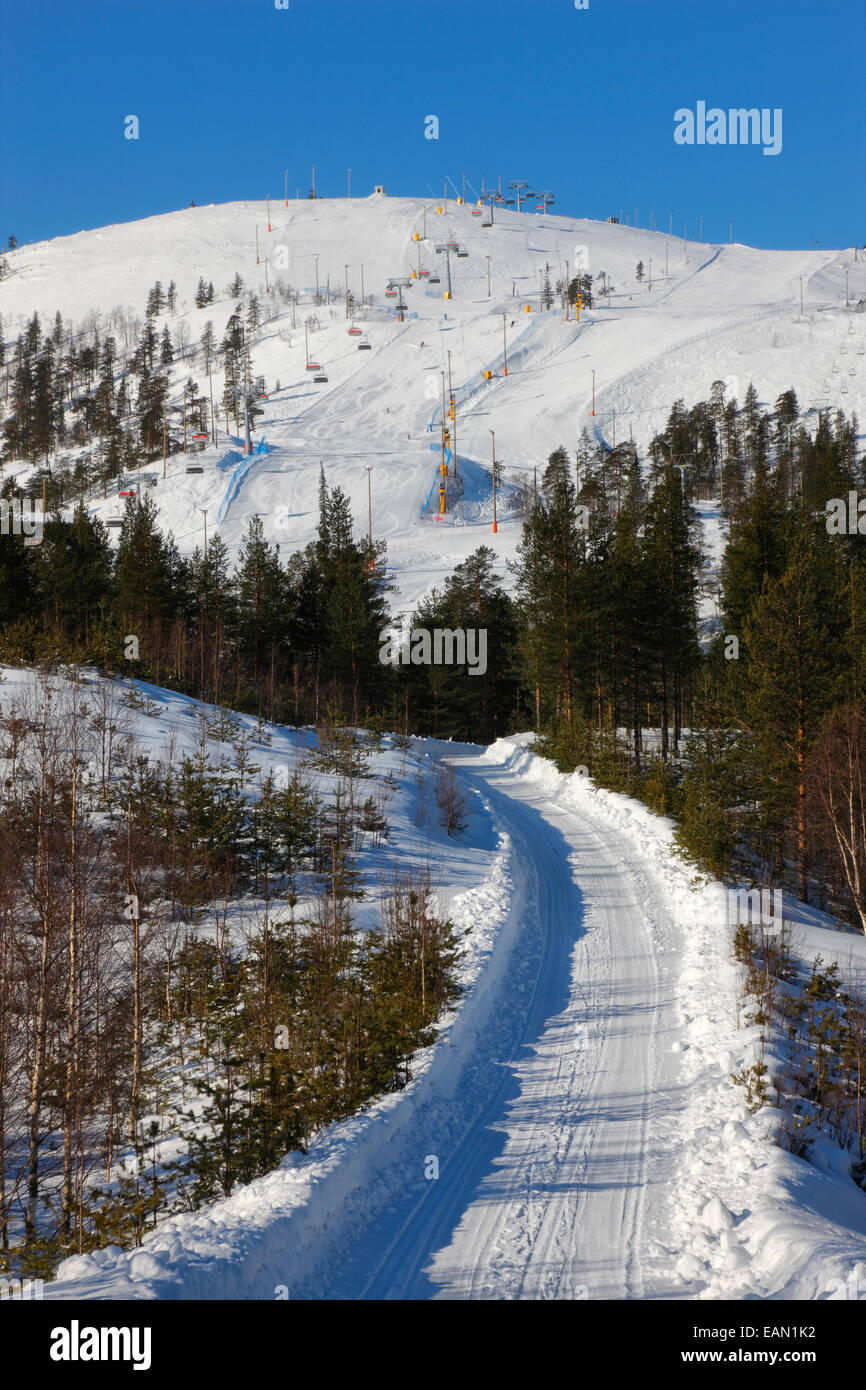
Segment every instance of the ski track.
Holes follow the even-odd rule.
[[[559,807],[507,767],[494,767],[480,758],[457,757],[461,773],[484,792],[524,867],[521,902],[521,935],[510,964],[503,997],[525,999],[517,1034],[502,1026],[487,1040],[488,1056],[473,1061],[494,1080],[455,1138],[444,1136],[439,1179],[359,1241],[362,1255],[345,1265],[326,1296],[381,1299],[458,1298],[643,1298],[657,1292],[643,1274],[642,1240],[648,1205],[655,1208],[665,1157],[650,1147],[650,1129],[661,1131],[662,1109],[670,1103],[658,1084],[659,1039],[674,1030],[671,941],[660,939],[661,894],[623,839],[582,813]]]

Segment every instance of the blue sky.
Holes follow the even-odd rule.
[[[704,241],[734,239],[766,247],[846,246],[866,242],[862,52],[866,7],[863,0],[594,0],[583,11],[567,0],[291,0],[287,12],[259,0],[0,0],[0,246],[12,232],[24,242],[200,203],[281,195],[287,167],[291,194],[309,191],[313,163],[321,196],[344,196],[350,166],[354,196],[384,182],[388,193],[425,195],[465,172],[473,184],[520,178],[556,193],[555,212],[599,218],[622,213],[648,227],[652,207],[656,226],[695,234],[702,216]],[[674,111],[702,100],[710,106],[783,109],[782,153],[766,157],[757,146],[681,146],[674,143]],[[124,139],[124,117],[139,117],[139,140]],[[439,118],[439,140],[424,139],[424,117]]]

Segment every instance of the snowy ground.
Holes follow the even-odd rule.
[[[738,1028],[738,969],[732,960],[721,885],[700,882],[671,854],[671,823],[627,798],[598,789],[579,775],[564,777],[514,737],[484,752],[452,745],[449,750],[499,838],[485,875],[449,904],[455,923],[472,929],[463,973],[468,994],[421,1059],[409,1088],[321,1136],[307,1156],[291,1155],[272,1173],[204,1212],[175,1217],[131,1254],[113,1250],[64,1262],[49,1298],[556,1298],[817,1299],[845,1297],[852,1278],[866,1278],[866,1200],[837,1162],[821,1170],[775,1146],[779,1115],[770,1106],[751,1116],[730,1075],[752,1059],[757,1030]],[[807,931],[826,959],[863,960],[862,942],[812,923]],[[428,758],[449,748],[421,743]]]
[[[401,605],[411,607],[482,542],[495,548],[503,573],[519,542],[519,519],[505,517],[493,537],[490,487],[491,429],[501,469],[532,475],[558,444],[573,449],[583,428],[611,443],[633,435],[641,450],[664,424],[673,400],[706,398],[718,377],[741,402],[751,380],[765,404],[793,385],[805,410],[822,404],[866,414],[866,315],[845,310],[845,269],[852,306],[866,294],[866,261],[854,261],[854,251],[760,251],[741,245],[705,245],[630,227],[497,208],[493,228],[453,201],[441,215],[424,199],[373,197],[273,204],[269,234],[265,204],[247,202],[196,208],[23,247],[7,256],[12,272],[0,287],[0,308],[8,337],[18,332],[35,308],[49,328],[56,310],[79,326],[91,311],[131,307],[141,318],[148,290],[156,280],[178,282],[178,314],[156,319],[155,330],[184,328],[188,355],[211,319],[219,342],[236,303],[225,291],[236,270],[259,295],[266,321],[251,340],[254,371],[265,375],[270,394],[257,428],[270,447],[237,482],[241,440],[226,438],[221,408],[219,444],[204,451],[202,476],[185,475],[185,458],[174,459],[152,493],[184,552],[203,542],[202,508],[234,549],[254,512],[261,515],[269,538],[289,550],[305,544],[315,532],[319,463],[350,496],[360,534],[367,525],[367,467],[372,468],[373,534],[387,540]],[[456,443],[468,485],[465,511],[438,522],[422,511],[434,480],[443,370],[450,368],[457,401]],[[539,272],[548,263],[552,282],[579,264],[599,281],[604,270],[615,287],[576,323],[558,308],[539,313]],[[418,278],[405,293],[409,317],[400,324],[384,294],[387,277],[409,276],[420,269],[441,277],[438,286]],[[296,311],[265,293],[266,259],[270,284],[280,275],[301,293]],[[453,299],[445,301],[446,261],[434,246],[456,240],[470,254],[452,259]],[[309,358],[325,367],[328,383],[315,386],[305,368],[304,320],[314,315]],[[209,393],[199,354],[174,368],[175,395],[189,374]],[[362,264],[368,305],[347,321],[342,297],[346,283],[359,298]],[[199,275],[214,282],[218,300],[202,310],[192,306]],[[336,304],[315,306],[316,276],[338,296]],[[361,353],[347,329],[361,327],[372,349]],[[116,498],[93,503],[102,515],[120,514]],[[508,375],[503,374],[503,325],[507,339]],[[223,375],[215,373],[214,397],[221,400]],[[646,278],[634,279],[639,259]]]
[[[779,1117],[769,1107],[752,1117],[730,1075],[754,1059],[755,1031],[738,1028],[739,972],[731,957],[722,886],[696,882],[671,852],[671,825],[636,803],[557,773],[513,739],[487,751],[421,742],[421,760],[448,754],[477,793],[471,835],[459,848],[437,842],[434,867],[454,922],[468,929],[464,1000],[419,1062],[411,1086],[321,1137],[311,1150],[206,1211],[172,1218],[135,1253],[112,1250],[66,1262],[46,1298],[146,1298],[401,1297],[828,1298],[853,1274],[866,1280],[866,1199],[839,1167],[815,1168],[774,1146]],[[266,305],[264,258],[301,292],[301,304],[275,309],[253,341],[254,372],[265,374],[270,395],[257,427],[270,452],[247,461],[223,429],[195,477],[175,458],[153,491],[163,522],[187,553],[203,540],[201,508],[235,549],[254,513],[286,552],[313,537],[320,462],[351,498],[359,533],[367,529],[367,468],[372,469],[373,535],[386,539],[397,588],[393,607],[411,607],[482,542],[494,547],[503,573],[516,552],[520,521],[506,517],[493,537],[488,482],[493,430],[497,461],[530,477],[560,443],[573,450],[583,427],[612,443],[632,434],[643,450],[678,397],[691,406],[720,377],[741,401],[751,380],[765,404],[793,385],[805,410],[824,404],[865,414],[866,315],[845,310],[844,270],[854,303],[866,294],[866,266],[849,251],[775,252],[688,243],[646,230],[502,210],[486,231],[468,207],[375,197],[275,205],[269,234],[264,203],[197,208],[21,248],[7,257],[12,273],[0,286],[0,310],[9,336],[38,308],[48,328],[56,310],[80,325],[91,310],[130,306],[141,316],[150,285],[178,281],[179,317],[161,320],[195,344],[209,319],[220,339],[235,304],[224,291],[236,270]],[[450,368],[457,398],[457,453],[468,484],[465,511],[436,522],[423,512],[435,475],[442,374]],[[539,269],[573,274],[577,260],[595,276],[605,270],[616,288],[576,322],[538,308]],[[802,949],[855,973],[864,966],[863,943],[802,914]],[[373,350],[359,354],[341,304],[314,307],[317,256],[320,287],[361,289],[376,299],[356,317]],[[407,289],[408,319],[398,324],[383,295],[386,279],[420,268],[441,275],[440,285]],[[395,835],[408,853],[427,852],[413,835],[411,787],[394,798]],[[194,702],[149,691],[164,706],[163,728],[195,731]],[[445,265],[435,243],[460,241],[470,255],[452,261],[454,299],[444,301]],[[721,550],[719,515],[705,505],[702,525],[710,572]],[[305,369],[304,319],[315,313],[309,356],[325,367],[329,382],[315,387]],[[263,759],[297,756],[296,736],[278,729]],[[218,302],[198,311],[191,304],[199,275],[214,281]],[[208,391],[198,356],[176,365],[175,390],[190,373]],[[701,607],[707,632],[715,616],[710,592]],[[636,261],[651,269],[651,284],[635,282]],[[120,509],[111,498],[92,505],[104,517]],[[503,375],[503,314],[509,374]]]

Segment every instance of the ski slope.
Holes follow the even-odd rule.
[[[504,576],[519,539],[520,521],[507,510],[507,479],[514,473],[530,479],[560,443],[573,450],[583,428],[610,443],[632,436],[642,450],[665,422],[673,400],[706,398],[717,377],[741,400],[751,380],[765,404],[793,385],[805,412],[827,405],[863,415],[866,404],[866,315],[845,308],[845,272],[852,307],[866,294],[866,263],[847,250],[763,251],[740,245],[703,245],[638,228],[497,208],[493,227],[483,228],[467,204],[376,196],[272,204],[269,233],[266,203],[244,202],[190,209],[21,247],[7,257],[12,272],[0,286],[0,313],[11,338],[37,309],[48,328],[57,309],[79,328],[93,310],[143,313],[147,291],[156,280],[178,282],[178,310],[154,322],[185,334],[186,357],[172,368],[174,399],[190,374],[207,396],[209,384],[196,345],[209,319],[219,341],[236,304],[225,291],[236,270],[259,296],[264,321],[252,337],[253,372],[264,374],[269,394],[256,428],[270,448],[237,481],[243,441],[227,434],[219,405],[219,441],[201,457],[203,475],[185,475],[185,456],[174,457],[152,491],[163,521],[185,553],[203,544],[203,508],[234,551],[254,514],[261,515],[268,538],[289,551],[308,542],[316,530],[319,465],[351,498],[359,534],[367,530],[367,469],[372,469],[373,534],[387,542],[398,605],[410,609],[481,543],[493,546]],[[457,403],[456,444],[465,490],[462,512],[437,521],[424,505],[436,480],[443,372],[450,370]],[[539,272],[548,264],[552,283],[579,263],[599,282],[603,270],[615,286],[576,322],[558,309],[539,312]],[[384,293],[387,279],[420,271],[440,276],[440,285],[417,279],[405,293],[409,316],[400,324]],[[504,485],[498,535],[492,535],[491,430]],[[452,260],[453,298],[445,301],[446,259],[435,247],[456,240],[469,254]],[[295,311],[266,292],[266,279],[285,279],[300,295]],[[324,367],[328,382],[315,386],[305,368],[304,320],[310,318],[309,357]],[[202,310],[192,305],[199,276],[213,281],[218,299]],[[362,266],[367,304],[346,319],[345,286],[359,299]],[[119,501],[108,498],[91,504],[102,515],[119,514]],[[360,353],[348,327],[360,326],[372,349]],[[316,284],[337,294],[332,305],[315,305]],[[214,400],[222,399],[222,376],[214,373]],[[507,341],[508,375],[503,374],[503,325]],[[634,278],[639,259],[649,279]]]
[[[795,1299],[838,1298],[850,1277],[866,1278],[866,1203],[838,1160],[814,1167],[773,1144],[780,1116],[770,1104],[752,1116],[730,1074],[753,1059],[759,1029],[738,1026],[738,970],[732,960],[721,884],[698,884],[671,852],[671,823],[623,796],[598,790],[585,778],[561,776],[515,736],[486,751],[420,742],[427,758],[449,750],[497,833],[498,845],[482,879],[450,900],[451,916],[470,932],[463,970],[465,997],[420,1058],[408,1088],[318,1137],[307,1155],[289,1154],[279,1169],[204,1211],[170,1218],[134,1252],[111,1249],[65,1261],[45,1297],[113,1299]],[[837,935],[811,923],[810,940],[851,968],[866,968],[862,939]]]
[[[758,1030],[741,1028],[721,885],[697,884],[672,853],[670,824],[637,804],[556,772],[515,739],[487,751],[421,742],[428,757],[451,756],[478,797],[472,854],[442,854],[445,898],[455,923],[467,930],[463,1000],[418,1062],[409,1088],[320,1136],[312,1148],[212,1208],[171,1218],[134,1253],[111,1249],[66,1261],[45,1297],[64,1298],[326,1298],[825,1298],[853,1272],[866,1279],[866,1206],[832,1155],[822,1170],[774,1146],[780,1116],[769,1106],[751,1116],[730,1076],[753,1061]],[[185,475],[183,457],[172,458],[151,494],[184,553],[203,543],[202,509],[235,551],[254,514],[284,555],[314,537],[320,465],[351,498],[359,534],[366,531],[369,468],[375,538],[386,539],[397,608],[411,609],[482,542],[494,548],[503,577],[519,543],[520,521],[501,509],[498,535],[491,534],[491,430],[500,466],[530,478],[560,443],[573,450],[583,428],[610,443],[630,435],[644,449],[678,397],[691,406],[720,377],[741,401],[750,380],[765,404],[793,385],[805,412],[825,405],[864,415],[866,316],[844,306],[866,295],[866,266],[849,251],[780,252],[690,243],[641,229],[498,209],[491,229],[458,205],[379,196],[274,205],[268,234],[264,202],[196,208],[17,249],[0,293],[7,339],[38,309],[47,328],[56,310],[79,327],[93,310],[142,310],[151,284],[178,281],[178,315],[157,319],[194,345],[209,319],[219,339],[236,304],[224,291],[236,270],[267,307],[264,259],[299,291],[297,307],[271,305],[252,341],[253,372],[265,374],[269,394],[256,430],[269,452],[247,459],[219,413],[220,439],[201,456],[202,475]],[[457,400],[457,451],[465,488],[463,512],[436,522],[425,504],[436,478],[442,375],[450,369]],[[538,308],[539,269],[573,274],[579,250],[583,268],[616,286],[577,322]],[[866,971],[861,941],[803,921],[809,950]],[[442,283],[407,289],[408,318],[400,324],[382,296],[388,276],[408,276],[421,265]],[[454,239],[470,252],[452,263],[454,298],[444,300],[445,263],[434,247]],[[174,366],[174,399],[190,374],[208,394],[199,354]],[[368,304],[348,321],[341,299],[346,278],[357,296],[362,264]],[[304,320],[313,316],[309,356],[324,366],[329,381],[316,387],[306,371]],[[707,548],[717,556],[722,538],[716,509],[703,506]],[[217,302],[199,311],[192,306],[199,275],[215,283]],[[338,293],[337,304],[315,305],[316,277]],[[120,513],[117,499],[92,499],[102,517]],[[652,263],[652,286],[635,282],[636,262]],[[372,345],[362,354],[347,330],[354,322]],[[430,1157],[439,1163],[439,1178],[424,1177]],[[509,374],[503,374],[503,314]]]

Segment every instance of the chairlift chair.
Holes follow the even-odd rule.
[[[313,379],[314,383],[327,383],[328,377],[323,374],[318,374]]]

